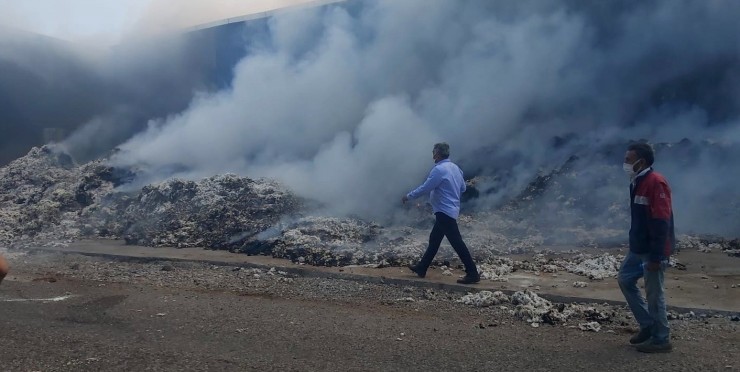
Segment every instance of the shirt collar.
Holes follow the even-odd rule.
[[[435,165],[439,165],[447,162],[451,162],[450,161],[449,159],[443,159],[435,163]]]
[[[631,183],[634,185],[637,179],[643,176],[653,169],[651,168],[653,167],[648,167],[640,172],[636,175],[633,178]]]
[[[645,169],[644,170],[637,174],[635,178],[637,178],[643,176],[647,173],[652,170],[652,167],[649,167]]]

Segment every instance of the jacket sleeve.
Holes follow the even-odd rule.
[[[414,190],[408,193],[407,196],[410,199],[415,199],[421,196],[425,195],[429,193],[434,189],[442,182],[443,178],[442,172],[436,167],[431,170],[431,171],[428,177],[424,183]]]
[[[670,219],[672,214],[671,191],[668,185],[664,182],[657,182],[650,193],[649,208],[650,215],[648,221],[650,249],[649,258],[651,262],[659,262],[663,259],[668,259],[665,256],[666,245],[669,244],[668,239]]]

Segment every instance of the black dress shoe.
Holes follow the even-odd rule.
[[[670,353],[672,350],[672,343],[668,342],[660,344],[657,344],[651,341],[646,341],[646,342],[636,345],[636,350],[640,352],[647,353]]]
[[[651,337],[651,332],[649,328],[644,328],[646,329],[641,329],[640,332],[635,335],[629,340],[630,344],[636,345],[648,341]]]
[[[409,264],[407,267],[419,277],[422,278],[424,278],[426,273],[425,271],[421,271],[421,269],[416,265]]]
[[[466,275],[466,276],[462,278],[457,280],[457,283],[464,284],[474,284],[480,282],[480,276],[478,275],[473,276],[471,275]]]

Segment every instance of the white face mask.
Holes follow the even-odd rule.
[[[632,176],[634,175],[633,165],[628,163],[623,163],[623,169],[624,171],[627,175]]]
[[[634,171],[634,166],[641,160],[638,160],[634,162],[636,163],[631,164],[627,163],[623,163],[623,169],[626,174],[631,178],[633,178],[636,174],[637,172]]]

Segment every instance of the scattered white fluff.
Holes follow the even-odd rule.
[[[589,257],[584,255],[577,257],[572,261],[565,264],[566,269],[567,271],[578,275],[585,276],[593,280],[602,280],[605,278],[615,277],[617,274],[621,265],[622,256],[616,256],[606,253],[599,256],[593,257]]]
[[[513,264],[512,260],[505,258],[499,258],[489,263],[480,264],[478,269],[480,274],[481,278],[486,280],[497,281],[503,282],[508,281],[508,275],[512,273],[513,269]]]
[[[481,291],[476,293],[470,293],[464,296],[458,301],[464,304],[473,306],[478,307],[486,307],[498,305],[504,303],[510,302],[509,296],[500,291],[490,292],[492,291]]]
[[[551,302],[540,297],[535,293],[529,290],[515,292],[512,296],[511,301],[515,307],[512,314],[528,322],[542,322],[542,317],[551,310],[553,306]]]
[[[678,237],[677,247],[679,251],[694,250],[704,253],[710,253],[713,251],[721,251],[729,255],[729,256],[740,257],[740,239],[729,240],[720,238],[715,238],[711,239],[688,235],[682,235]]]
[[[545,264],[544,266],[543,264],[541,271],[545,273],[553,273],[553,274],[558,272],[558,266],[553,264]]]
[[[586,331],[599,332],[601,329],[601,324],[597,322],[593,321],[594,322],[580,323],[579,322],[579,327],[582,331]]]

